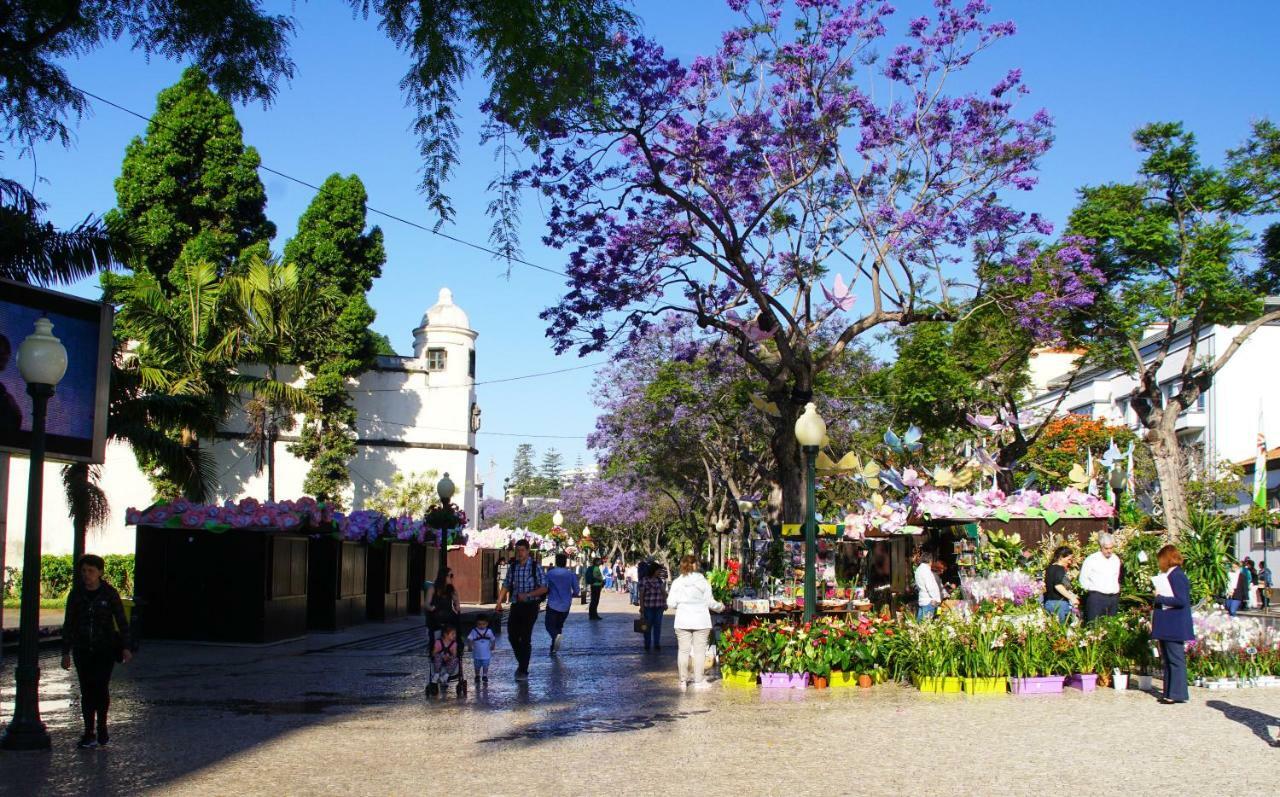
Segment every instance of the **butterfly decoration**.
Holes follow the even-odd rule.
[[[922,447],[920,440],[922,436],[921,430],[913,424],[900,439],[891,429],[886,430],[883,439],[885,446],[898,454],[913,453],[919,451]]]
[[[752,405],[764,414],[777,418],[781,417],[781,413],[776,403],[761,397],[755,394],[751,394],[749,398]]]
[[[879,477],[884,484],[899,492],[905,493],[910,488],[907,488],[902,478],[896,471],[891,468],[886,468],[881,470]]]
[[[880,489],[880,483],[881,467],[873,460],[869,460],[864,464],[854,452],[848,452],[838,461],[834,461],[823,452],[820,452],[815,463],[818,473],[825,475],[850,474],[873,490]]]
[[[1092,482],[1091,473],[1087,472],[1084,466],[1077,463],[1072,466],[1068,476],[1068,480],[1075,489],[1083,491],[1087,489]]]
[[[750,342],[758,344],[773,337],[774,331],[767,331],[762,329],[756,320],[748,321],[743,320],[735,311],[731,310],[725,316],[727,322],[741,331]]]
[[[1036,412],[1029,410],[1020,412],[1015,415],[1007,410],[1002,408],[1000,411],[1001,418],[1007,428],[1017,427],[1022,428],[1032,424],[1036,419]]]
[[[906,489],[916,489],[925,486],[926,482],[914,468],[905,468],[902,473],[900,481]]]
[[[950,468],[939,466],[932,471],[931,478],[935,486],[941,488],[952,489],[957,486],[955,473]]]
[[[1006,427],[995,415],[988,416],[979,414],[974,414],[966,413],[965,418],[973,425],[984,430],[998,433],[1004,431]]]
[[[851,292],[849,287],[844,282],[840,274],[835,274],[832,290],[828,290],[825,284],[819,284],[826,299],[839,310],[843,312],[849,312],[853,308],[856,298]]]
[[[996,460],[983,448],[979,447],[975,453],[974,458],[975,464],[981,471],[990,475],[996,473],[1002,469]]]
[[[1111,469],[1122,459],[1123,455],[1112,437],[1108,447],[1102,456],[1101,461],[1106,468]]]

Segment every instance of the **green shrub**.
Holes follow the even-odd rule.
[[[71,555],[58,555],[46,554],[41,556],[40,585],[41,598],[56,598],[64,596],[71,588],[74,576],[74,569]]]
[[[41,557],[41,598],[47,600],[64,598],[76,579],[71,554],[62,555],[46,554]],[[105,564],[104,578],[125,596],[132,595],[135,558],[133,554],[110,554],[103,557]],[[22,573],[21,568],[5,567],[3,598],[16,600],[21,597]]]

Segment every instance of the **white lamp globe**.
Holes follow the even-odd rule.
[[[591,538],[591,531],[589,526],[584,526],[583,533],[583,537],[587,539]]]
[[[810,402],[806,404],[804,413],[798,418],[795,424],[795,432],[797,439],[802,446],[817,447],[822,443],[826,435],[826,424],[817,412],[815,403]]]
[[[553,515],[553,525],[560,527],[563,523],[564,518],[560,510],[556,510]]]
[[[437,484],[437,493],[443,504],[448,504],[455,492],[455,486],[449,477],[449,474],[446,472]]]
[[[67,352],[60,340],[52,334],[53,323],[45,316],[35,320],[35,331],[20,344],[17,354],[17,366],[24,380],[29,384],[37,384],[56,386],[65,374],[67,367]]]

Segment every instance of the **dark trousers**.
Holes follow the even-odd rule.
[[[80,650],[73,652],[73,659],[80,686],[83,722],[86,734],[92,734],[100,730],[105,730],[110,701],[109,694],[109,685],[115,662],[112,650]]]
[[[1118,595],[1108,594],[1093,591],[1086,593],[1084,605],[1084,622],[1088,623],[1097,617],[1108,616],[1115,616],[1118,612]]]
[[[545,628],[553,643],[557,636],[561,634],[569,614],[569,610],[560,611],[547,607],[545,619]]]
[[[1168,641],[1160,640],[1159,645],[1163,669],[1163,684],[1162,695],[1167,699],[1178,701],[1188,701],[1188,687],[1185,654],[1185,643],[1181,641]]]
[[[538,617],[540,604],[535,601],[513,603],[511,608],[507,631],[510,642],[518,663],[518,668],[522,671],[528,670],[531,653],[532,633]]]
[[[642,611],[644,620],[648,627],[645,632],[644,637],[645,648],[649,649],[651,645],[656,648],[660,645],[661,629],[664,613],[664,607],[645,607]]]
[[[590,595],[589,616],[592,618],[599,618],[598,608],[600,600],[603,585],[597,584],[590,585]]]

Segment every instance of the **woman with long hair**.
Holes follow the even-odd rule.
[[[678,645],[678,675],[680,688],[684,689],[690,682],[690,665],[692,665],[692,685],[695,690],[709,687],[704,678],[705,661],[711,627],[710,611],[722,611],[725,607],[715,599],[709,581],[699,572],[697,557],[687,553],[682,559],[680,565],[681,575],[672,583],[668,593],[667,607],[675,610],[674,626]]]
[[[67,600],[62,637],[62,668],[70,670],[74,664],[80,686],[84,733],[78,745],[82,750],[106,746],[109,740],[107,719],[110,701],[109,688],[115,663],[129,663],[136,648],[120,595],[114,587],[102,578],[106,564],[101,557],[87,553],[81,558],[78,568],[80,583],[71,590]]]
[[[428,631],[428,649],[430,650],[438,633],[445,628],[455,626],[461,611],[459,595],[453,584],[453,571],[446,568],[443,579],[439,579],[428,588],[427,599],[426,623]]]
[[[1176,546],[1170,544],[1161,548],[1156,557],[1161,574],[1158,579],[1152,618],[1151,639],[1158,641],[1163,668],[1163,683],[1161,703],[1168,704],[1188,702],[1188,690],[1184,643],[1195,638],[1192,614],[1191,590],[1188,578],[1182,569],[1183,557]]]
[[[1054,615],[1060,623],[1066,622],[1073,608],[1079,606],[1079,599],[1070,588],[1070,581],[1068,571],[1073,562],[1073,552],[1069,546],[1059,546],[1052,555],[1052,563],[1046,568],[1044,579],[1043,607],[1049,613]]]

